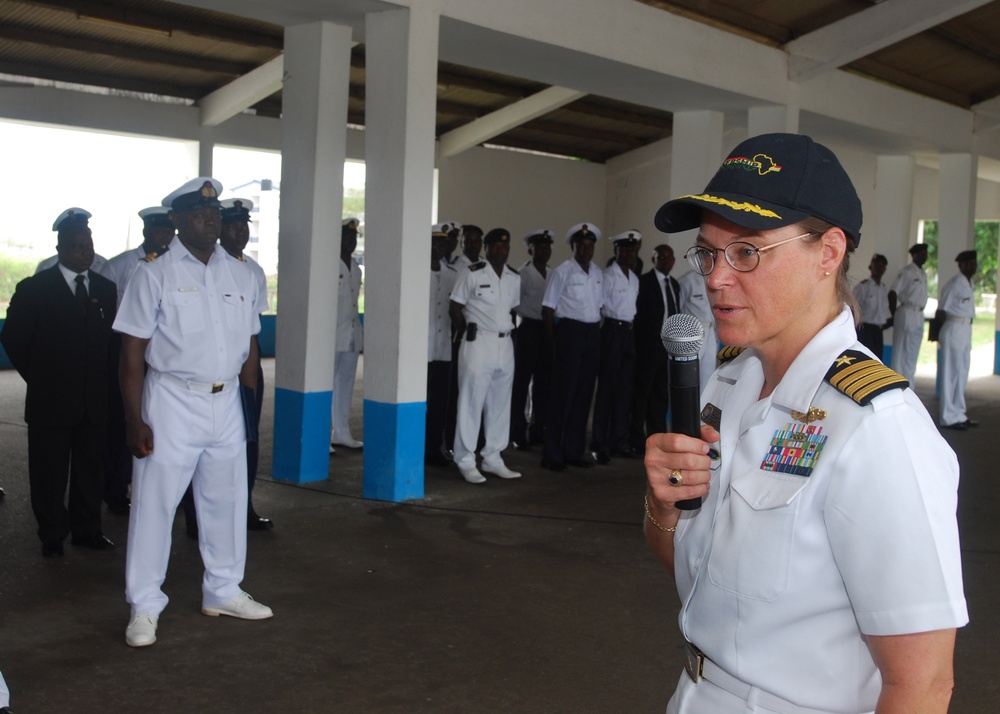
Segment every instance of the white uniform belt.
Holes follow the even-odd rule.
[[[739,698],[747,701],[748,705],[759,705],[780,714],[831,714],[831,712],[799,706],[787,700],[744,682],[731,675],[708,658],[694,644],[686,643],[686,654],[685,669],[696,685],[700,679],[704,679]]]
[[[215,394],[231,390],[238,382],[238,378],[234,378],[229,380],[213,383],[203,383],[182,379],[171,374],[163,372],[150,368],[148,373],[154,378],[162,380],[178,386],[187,390]]]
[[[478,333],[487,333],[493,335],[499,338],[504,338],[511,335],[513,331],[501,332],[480,328],[478,328]]]
[[[972,324],[972,318],[968,318],[947,316],[945,321],[961,324]]]

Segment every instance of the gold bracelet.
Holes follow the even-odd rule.
[[[676,531],[676,526],[667,528],[660,524],[651,514],[648,502],[648,493],[644,498],[644,503],[645,515],[656,528],[663,532],[672,533]]]

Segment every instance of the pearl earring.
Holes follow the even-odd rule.
[[[830,276],[830,272],[828,271],[826,271],[825,274],[826,277]]]

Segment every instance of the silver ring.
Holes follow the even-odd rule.
[[[683,478],[682,473],[680,469],[673,469],[670,473],[668,479],[669,483],[675,487],[683,485]]]

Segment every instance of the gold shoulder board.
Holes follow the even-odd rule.
[[[468,269],[473,272],[477,271],[485,267],[486,263],[485,261],[476,263],[470,265]]]
[[[868,405],[876,396],[892,389],[902,389],[909,386],[908,380],[880,362],[859,351],[847,350],[837,358],[826,374],[825,380],[838,390],[862,406]]]
[[[747,348],[743,347],[725,346],[717,352],[717,358],[720,364],[730,361],[740,355]]]

